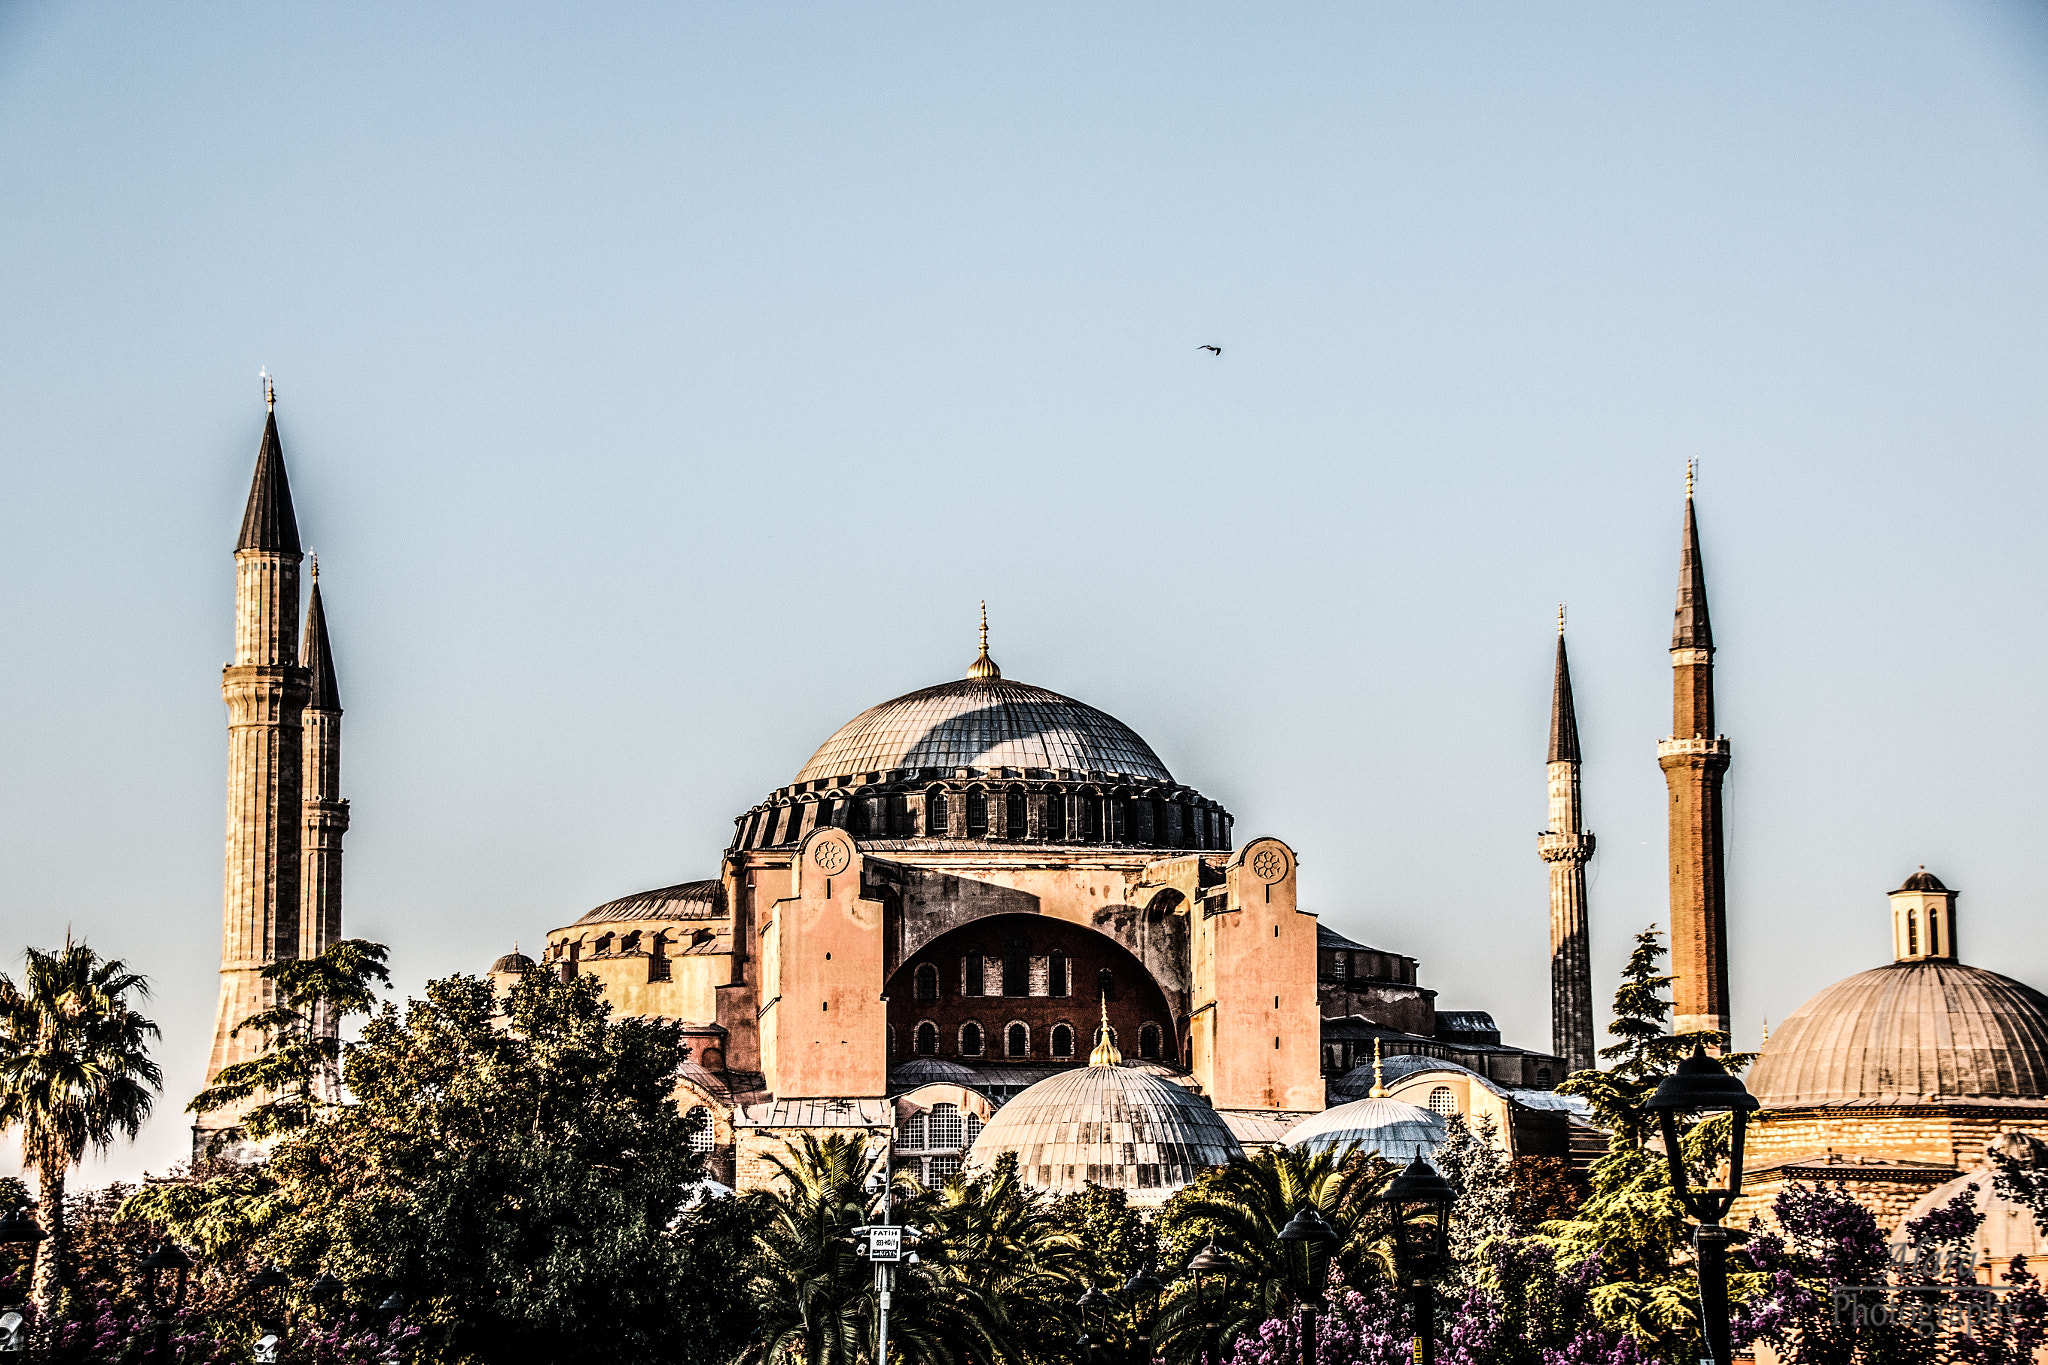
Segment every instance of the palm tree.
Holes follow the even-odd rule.
[[[148,996],[148,981],[118,960],[102,959],[84,943],[72,943],[55,953],[28,948],[22,986],[0,973],[0,1131],[20,1130],[23,1167],[39,1181],[39,1217],[47,1236],[38,1253],[32,1279],[32,1299],[44,1312],[53,1308],[60,1288],[65,1236],[64,1197],[67,1172],[90,1150],[106,1151],[118,1135],[133,1138],[150,1113],[163,1076],[148,1052],[149,1041],[161,1035],[157,1026],[128,1005],[129,996]]]
[[[1071,1304],[1087,1286],[1084,1272],[1090,1256],[1078,1233],[1058,1220],[1051,1197],[1027,1188],[1018,1176],[1016,1155],[1005,1152],[991,1169],[971,1177],[955,1175],[944,1187],[919,1200],[911,1210],[933,1234],[925,1260],[927,1276],[935,1289],[976,1305],[976,1317],[992,1324],[991,1354],[1018,1360],[1044,1361],[1064,1354],[1077,1325]]]
[[[1191,1359],[1203,1350],[1206,1322],[1217,1323],[1219,1347],[1313,1296],[1311,1253],[1305,1244],[1280,1242],[1279,1234],[1295,1211],[1313,1205],[1343,1238],[1331,1260],[1349,1284],[1394,1277],[1392,1226],[1388,1209],[1374,1198],[1396,1171],[1376,1154],[1348,1147],[1311,1152],[1291,1147],[1260,1151],[1207,1173],[1170,1201],[1162,1215],[1184,1234],[1174,1239],[1183,1265],[1208,1238],[1236,1265],[1225,1300],[1212,1316],[1203,1310],[1193,1280],[1175,1278],[1161,1305],[1157,1336],[1161,1353],[1173,1359]]]
[[[879,1305],[870,1264],[856,1253],[851,1229],[869,1221],[868,1177],[878,1161],[866,1151],[865,1133],[838,1136],[799,1135],[786,1155],[768,1158],[781,1180],[777,1188],[742,1197],[758,1202],[761,1218],[750,1266],[754,1300],[761,1307],[761,1331],[740,1359],[746,1365],[860,1365],[873,1359]],[[891,1356],[918,1365],[966,1365],[998,1356],[998,1319],[978,1292],[964,1285],[943,1282],[924,1266],[898,1265],[895,1274],[890,1330]],[[932,1197],[902,1173],[897,1174],[898,1222],[915,1222]]]

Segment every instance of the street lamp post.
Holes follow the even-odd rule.
[[[1309,1294],[1301,1306],[1302,1324],[1302,1365],[1316,1365],[1318,1315],[1324,1302],[1330,1258],[1342,1241],[1337,1232],[1313,1205],[1303,1205],[1277,1236],[1283,1242],[1301,1244],[1308,1258]]]
[[[1664,1142],[1672,1190],[1695,1223],[1694,1241],[1704,1337],[1711,1365],[1731,1365],[1731,1352],[1726,1259],[1729,1244],[1746,1239],[1747,1234],[1720,1225],[1741,1189],[1744,1135],[1748,1114],[1760,1106],[1743,1084],[1697,1043],[1694,1053],[1662,1080],[1644,1108],[1657,1113]],[[1733,1114],[1729,1185],[1726,1189],[1692,1188],[1681,1145],[1676,1116],[1684,1112],[1706,1114],[1726,1112]]]
[[[1231,1264],[1212,1240],[1191,1259],[1186,1272],[1195,1278],[1198,1303],[1203,1313],[1204,1353],[1205,1365],[1213,1365],[1220,1325],[1217,1318],[1225,1294]]]
[[[1076,1302],[1075,1306],[1080,1310],[1082,1329],[1077,1342],[1086,1365],[1094,1365],[1101,1357],[1104,1339],[1108,1330],[1108,1313],[1116,1307],[1116,1301],[1097,1287],[1090,1287]]]
[[[138,1265],[145,1276],[145,1296],[154,1321],[154,1357],[160,1358],[166,1353],[171,1325],[170,1317],[163,1311],[161,1278],[166,1271],[175,1273],[174,1299],[168,1313],[174,1314],[181,1309],[187,1292],[189,1272],[193,1263],[189,1256],[169,1241],[165,1241]]]
[[[1456,1192],[1420,1155],[1377,1197],[1393,1210],[1397,1267],[1409,1278],[1418,1365],[1435,1365],[1434,1298],[1430,1280],[1448,1261],[1448,1214]]]
[[[1156,1276],[1156,1262],[1149,1256],[1134,1274],[1124,1283],[1119,1292],[1126,1306],[1138,1314],[1142,1324],[1141,1343],[1142,1350],[1135,1365],[1143,1365],[1151,1359],[1159,1296],[1167,1286]]]
[[[274,1365],[283,1342],[282,1333],[286,1325],[281,1319],[275,1326],[265,1321],[265,1296],[271,1292],[289,1287],[289,1276],[273,1262],[264,1265],[248,1282],[244,1291],[256,1308],[258,1326],[264,1330],[253,1345],[253,1358],[257,1365]]]

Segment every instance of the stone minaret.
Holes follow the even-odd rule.
[[[1560,606],[1548,763],[1548,830],[1539,836],[1539,850],[1549,869],[1551,941],[1552,1048],[1573,1072],[1597,1066],[1590,966],[1585,866],[1595,850],[1595,836],[1583,827],[1580,793],[1581,758],[1564,633],[1564,614]]]
[[[342,711],[320,589],[317,555],[311,564],[311,581],[301,659],[310,682],[304,710],[301,891],[298,947],[300,956],[310,958],[324,951],[341,937],[342,875],[342,840],[349,823],[349,806],[339,793]],[[336,1021],[322,1020],[322,1030],[332,1035]]]
[[[1671,938],[1675,1032],[1730,1031],[1726,920],[1722,781],[1730,762],[1730,743],[1715,730],[1711,628],[1689,467],[1683,530],[1682,559],[1671,651],[1674,673],[1674,713],[1672,735],[1659,743],[1658,757],[1668,785]]]
[[[302,774],[305,764],[302,716],[310,686],[297,657],[300,545],[275,418],[273,392],[236,552],[235,661],[223,667],[222,688],[230,727],[221,988],[215,1034],[205,1076],[209,1085],[224,1066],[253,1057],[261,1043],[253,1032],[230,1038],[234,1026],[270,1003],[269,984],[260,977],[263,966],[299,955],[301,919]],[[202,1119],[201,1129],[230,1126],[232,1117],[223,1113]]]

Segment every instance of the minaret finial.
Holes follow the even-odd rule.
[[[1693,500],[1697,458],[1690,458],[1687,463],[1686,482],[1686,496],[1688,501]]]
[[[1107,995],[1103,992],[1099,997],[1100,1019],[1096,1042],[1089,1058],[1089,1067],[1113,1067],[1122,1065],[1122,1057],[1111,1038],[1106,1006]]]
[[[1373,1067],[1374,1083],[1369,1092],[1369,1098],[1386,1098],[1389,1094],[1383,1083],[1381,1041],[1375,1037]]]
[[[274,377],[270,375],[266,367],[259,367],[259,376],[263,382],[267,411],[274,412],[276,403]]]
[[[1561,602],[1558,607],[1557,622],[1557,627],[1560,638],[1564,637],[1566,622],[1566,605]]]
[[[1766,1017],[1763,1022],[1762,1031],[1762,1043],[1767,1045],[1770,1035],[1770,1031],[1768,1019]]]
[[[988,650],[988,630],[986,604],[985,599],[981,604],[980,642],[978,656],[970,666],[966,675],[969,680],[980,680],[1002,677],[1000,669],[990,656]]]
[[[317,552],[310,554],[310,582],[317,585],[319,578],[319,570]]]

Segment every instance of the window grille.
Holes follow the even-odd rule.
[[[899,1120],[897,1141],[899,1147],[912,1151],[924,1149],[926,1142],[926,1116],[922,1113],[912,1113]]]
[[[927,1116],[926,1127],[926,1147],[933,1150],[956,1151],[964,1149],[966,1145],[963,1117],[958,1107],[948,1103],[935,1104]]]
[[[915,973],[915,1000],[919,1002],[936,1002],[939,998],[939,976],[936,964],[926,963],[918,966]]]
[[[688,1116],[694,1123],[701,1115],[701,1126],[693,1128],[689,1141],[689,1151],[698,1154],[709,1154],[715,1150],[716,1142],[715,1126],[709,1109],[702,1105],[691,1108]]]
[[[943,1186],[947,1180],[959,1173],[962,1167],[962,1157],[955,1155],[944,1155],[927,1158],[925,1162],[925,1174],[923,1182],[927,1188],[937,1188]]]
[[[1447,1117],[1458,1113],[1458,1106],[1453,1092],[1448,1086],[1437,1086],[1429,1093],[1428,1108],[1436,1114]]]

